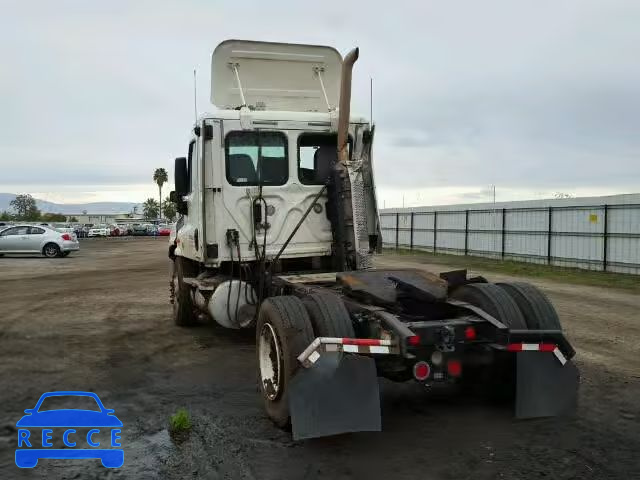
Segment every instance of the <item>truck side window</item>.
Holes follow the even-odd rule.
[[[193,189],[192,186],[192,171],[193,159],[195,147],[195,140],[189,143],[188,151],[187,164],[188,185],[189,187],[189,193],[191,193]]]
[[[227,135],[225,141],[225,165],[227,181],[232,185],[241,186],[260,185],[258,184],[274,186],[283,185],[288,181],[288,171],[287,138],[282,132],[260,132],[234,131]]]
[[[337,135],[332,133],[303,133],[298,138],[298,177],[301,183],[309,185],[320,185],[324,184],[331,167],[331,162],[337,161]],[[352,139],[349,135],[348,145],[349,157],[351,157],[352,143]]]

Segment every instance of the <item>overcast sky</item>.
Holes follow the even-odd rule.
[[[325,0],[321,2],[245,1],[240,2],[188,1],[0,1],[0,192],[28,192],[47,200],[68,202],[108,200],[141,201],[157,192],[151,180],[153,169],[161,166],[172,172],[172,158],[185,154],[193,114],[192,71],[198,69],[198,110],[209,110],[209,68],[211,52],[220,41],[231,38],[330,44],[344,53],[357,44],[362,51],[355,69],[353,111],[369,114],[369,77],[374,78],[375,164],[380,203],[388,206],[423,205],[490,200],[488,185],[496,185],[497,200],[544,198],[560,191],[580,196],[640,191],[640,2],[636,0],[507,0],[356,2]]]

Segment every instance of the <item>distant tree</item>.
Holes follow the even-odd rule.
[[[37,221],[40,217],[40,212],[36,205],[35,199],[30,194],[21,194],[14,197],[16,198],[9,203],[14,210],[16,219],[28,221]]]
[[[87,215],[87,210],[83,210],[82,213],[83,215]]]
[[[159,212],[159,205],[156,200],[152,198],[148,198],[142,205],[143,209],[143,212],[145,219],[149,220],[158,218]]]
[[[0,221],[8,221],[12,220],[12,216],[9,212],[5,210],[0,213]]]
[[[177,213],[176,210],[176,205],[171,201],[169,197],[166,197],[163,202],[162,209],[163,214],[166,219],[172,222],[174,221]]]
[[[66,216],[62,214],[58,213],[45,213],[45,214],[41,216],[41,220],[47,222],[66,222]]]
[[[135,204],[132,208],[132,215],[136,215],[137,214],[138,206],[136,205]]]
[[[153,174],[153,178],[154,182],[158,185],[159,189],[159,209],[162,213],[162,197],[161,195],[162,187],[168,180],[168,175],[166,169],[162,168],[157,168]]]
[[[73,216],[67,220],[69,221],[67,222],[78,222],[78,219],[74,216]]]
[[[559,199],[574,198],[573,194],[561,192],[557,192],[553,194],[554,198]]]

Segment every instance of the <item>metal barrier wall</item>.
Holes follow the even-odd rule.
[[[595,270],[640,274],[640,204],[615,204],[617,205],[531,207],[487,209],[412,211],[399,210],[380,214],[384,247],[416,249],[450,254],[469,255]]]

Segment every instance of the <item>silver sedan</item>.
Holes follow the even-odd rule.
[[[0,230],[0,256],[7,254],[41,254],[48,258],[68,256],[70,252],[79,250],[79,243],[74,233],[61,232],[49,227],[40,225],[36,226],[32,225],[17,225]]]

